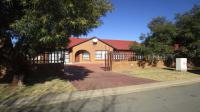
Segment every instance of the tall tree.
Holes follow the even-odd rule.
[[[200,7],[199,5],[195,5],[192,9],[182,14],[177,14],[176,17],[176,25],[178,29],[178,35],[175,40],[175,41],[181,45],[182,50],[179,52],[183,52],[181,53],[184,54],[188,57],[195,58],[200,58]]]
[[[69,36],[75,35],[75,36],[87,34],[91,30],[97,27],[102,24],[100,18],[106,15],[107,12],[112,10],[112,4],[107,0],[1,0],[0,3],[1,10],[0,11],[0,25],[1,23],[0,30],[0,64],[7,67],[18,80],[22,75],[27,74],[26,69],[27,71],[26,65],[27,67],[28,61],[26,58],[27,55],[31,56],[35,56],[39,53],[43,52],[47,49],[56,49],[65,47]]]
[[[162,55],[167,54],[172,52],[172,48],[173,39],[177,34],[176,28],[174,24],[173,23],[169,21],[164,17],[159,16],[159,17],[154,18],[148,25],[149,28],[151,32],[147,35],[145,36],[144,34],[140,36],[141,37],[146,39],[143,41],[144,46],[142,47],[143,51],[147,51],[149,52],[144,54],[154,53],[152,54]],[[145,46],[146,48],[148,50],[145,50]]]
[[[200,60],[200,6],[198,5],[194,5],[194,7],[190,10],[186,12],[181,14],[177,14],[174,22],[169,21],[165,18],[160,16],[153,19],[148,25],[148,26],[150,30],[150,34],[146,36],[144,41],[143,42],[144,46],[140,47],[132,47],[134,51],[134,49],[141,52],[141,50],[145,52],[145,48],[151,49],[152,52],[149,53],[160,54],[169,54],[169,53],[179,57],[186,57],[192,60],[193,60],[194,63],[198,64],[200,63],[199,58]],[[174,44],[176,44],[180,45],[178,50],[173,49]],[[142,35],[142,38],[144,38],[144,35]]]

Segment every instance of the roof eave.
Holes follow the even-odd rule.
[[[92,37],[88,39],[75,45],[68,47],[66,48],[69,49],[76,46],[88,41],[94,39],[95,38],[99,40],[109,46],[113,48],[113,49],[117,49],[116,48],[104,41],[96,37]]]

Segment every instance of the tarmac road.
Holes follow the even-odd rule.
[[[9,109],[4,108],[0,109],[1,112],[200,112],[200,83],[196,83],[189,85],[172,87],[160,89],[153,90],[149,91],[139,92],[123,95],[114,96],[110,96],[94,98],[89,99],[72,101],[68,101],[61,103],[54,104],[48,105],[37,105],[33,107],[28,107],[12,108],[12,105]]]

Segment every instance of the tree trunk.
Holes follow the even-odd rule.
[[[23,86],[23,83],[24,75],[20,75],[19,78],[18,82],[18,86]]]
[[[18,75],[13,75],[13,78],[11,84],[13,86],[17,86],[18,84]]]
[[[17,74],[13,75],[13,77],[11,85],[14,86],[22,86],[23,84],[23,80],[24,76],[22,75],[15,75]]]

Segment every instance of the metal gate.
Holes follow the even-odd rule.
[[[112,51],[108,51],[105,55],[105,71],[111,71],[112,69]]]
[[[142,60],[143,58],[144,57],[140,55],[136,56],[138,55],[134,55],[136,54],[132,51],[123,51],[125,52],[121,51],[108,51],[108,52],[105,57],[105,70],[107,71],[111,71],[112,69],[113,62],[126,61],[135,61],[141,58]]]
[[[142,61],[149,60],[153,58],[157,59],[158,60],[165,60],[165,56],[153,55],[146,56],[146,57],[143,55],[136,54],[132,51],[110,51],[106,54],[105,59],[105,70],[107,71],[111,71],[112,69],[113,63],[118,62],[125,62],[138,61]]]

